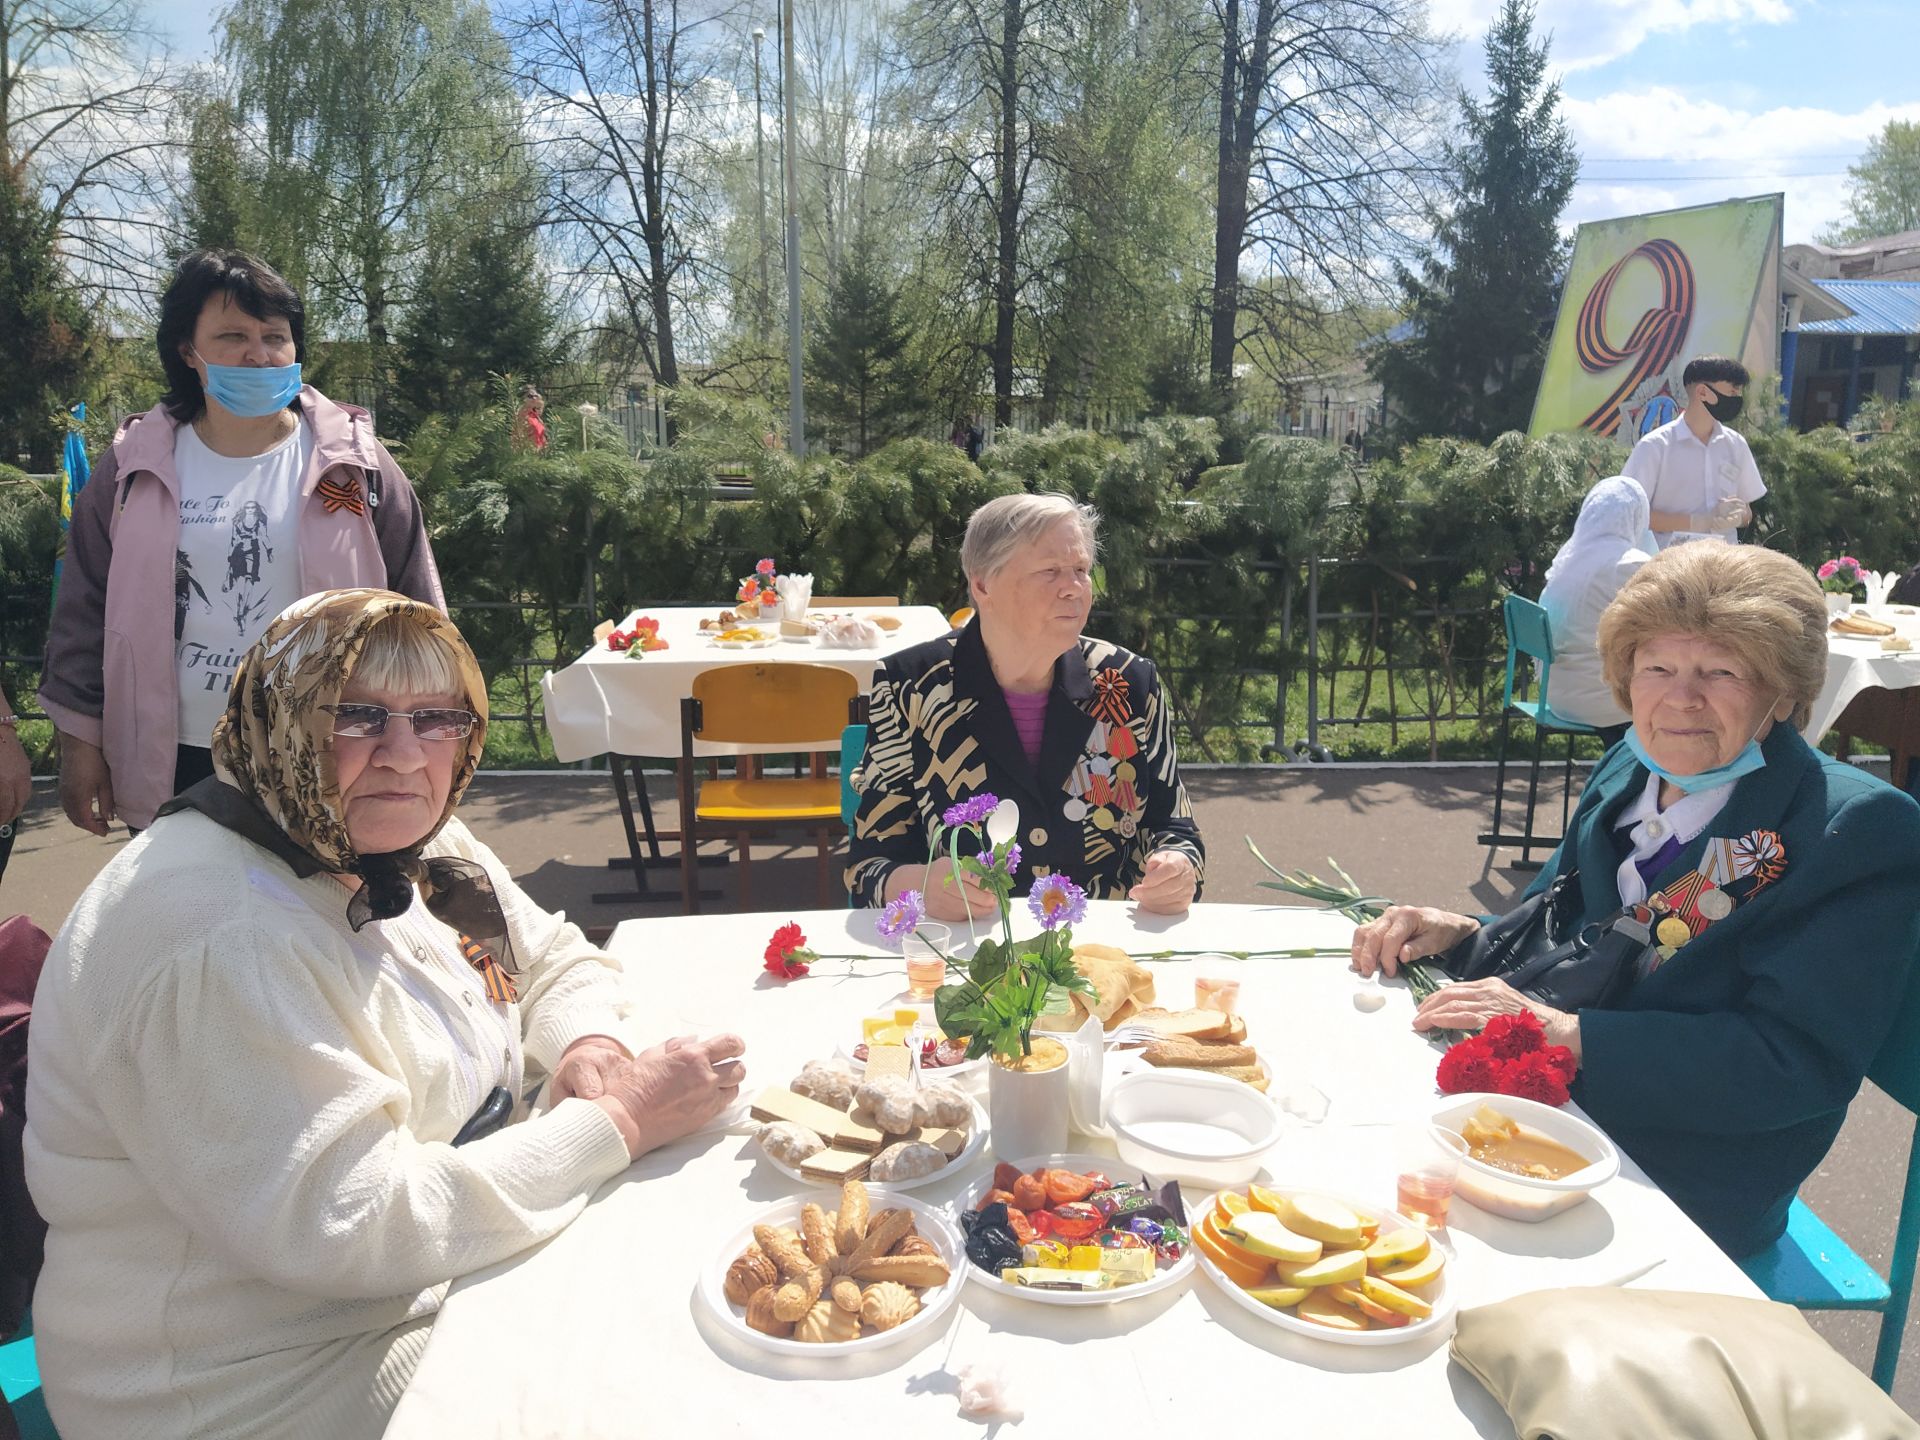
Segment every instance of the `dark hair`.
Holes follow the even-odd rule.
[[[1723,356],[1703,356],[1690,360],[1683,372],[1683,388],[1688,389],[1697,384],[1729,383],[1743,388],[1750,383],[1749,371],[1740,362]]]
[[[187,424],[205,410],[205,396],[199,377],[180,353],[181,345],[191,343],[199,315],[210,297],[218,292],[255,319],[283,318],[288,322],[297,361],[304,361],[304,305],[294,288],[262,259],[237,249],[199,249],[182,257],[161,300],[156,344],[169,387],[161,400],[176,421]]]

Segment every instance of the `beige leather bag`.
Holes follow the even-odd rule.
[[[1813,1330],[1797,1310],[1784,1304],[1716,1295],[1605,1287],[1537,1292],[1459,1313],[1450,1353],[1504,1406],[1522,1440],[1654,1440],[1658,1437],[1722,1440],[1920,1440],[1920,1427]]]

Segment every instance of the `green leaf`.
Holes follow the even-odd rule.
[[[1012,958],[1011,953],[1001,942],[989,938],[980,942],[973,957],[968,966],[968,978],[983,989],[989,989],[999,981],[1006,971]]]

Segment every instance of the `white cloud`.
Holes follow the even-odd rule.
[[[1650,6],[1643,0],[1541,0],[1534,33],[1552,35],[1552,63],[1560,72],[1571,73],[1593,68],[1633,53],[1649,40],[1674,36],[1705,25],[1727,33],[1747,25],[1778,25],[1793,19],[1793,0],[1663,0]],[[1429,0],[1429,14],[1434,30],[1458,32],[1466,42],[1462,69],[1478,75],[1480,41],[1501,6],[1501,0]]]
[[[1669,87],[1651,87],[1585,99],[1565,97],[1561,106],[1583,158],[1582,180],[1566,217],[1569,223],[1779,191],[1786,194],[1785,235],[1788,243],[1808,239],[1844,215],[1847,194],[1846,157],[1857,157],[1891,119],[1920,120],[1920,103],[1893,105],[1877,102],[1852,113],[1792,104],[1764,110],[1746,110],[1691,96]]]

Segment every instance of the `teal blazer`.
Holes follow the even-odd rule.
[[[1862,771],[1818,754],[1790,726],[1776,725],[1763,743],[1766,767],[1741,779],[1720,815],[1648,887],[1657,891],[1699,868],[1707,839],[1774,830],[1785,848],[1785,873],[1635,984],[1617,1008],[1579,1012],[1583,1060],[1572,1094],[1583,1109],[1731,1256],[1751,1254],[1780,1236],[1796,1188],[1826,1155],[1867,1068],[1887,1035],[1920,948],[1920,804]],[[1534,893],[1577,865],[1586,919],[1598,919],[1620,907],[1615,875],[1628,849],[1613,825],[1647,782],[1648,771],[1619,744],[1595,768],[1564,840],[1528,891]]]

